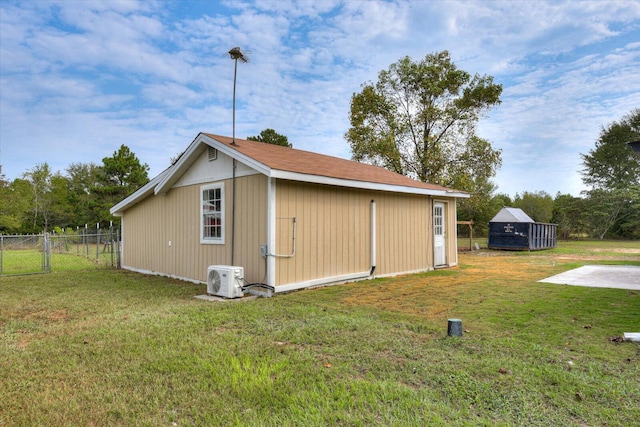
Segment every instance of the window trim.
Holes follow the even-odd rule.
[[[226,206],[225,198],[224,183],[220,182],[220,183],[209,184],[200,186],[200,194],[199,198],[200,208],[199,210],[200,214],[200,244],[225,244],[225,204]],[[219,238],[205,237],[204,228],[204,205],[203,194],[206,190],[210,190],[212,189],[220,189],[221,210],[220,213],[221,227],[220,234],[221,234]]]

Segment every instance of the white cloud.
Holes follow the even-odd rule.
[[[504,166],[496,178],[500,191],[510,193],[543,189],[554,195],[557,190],[577,194],[580,190],[580,155],[591,149],[601,127],[640,105],[640,42],[640,2],[566,2],[456,1],[440,2],[388,1],[302,1],[210,2],[116,2],[72,1],[19,3],[7,1],[0,4],[0,132],[3,169],[11,179],[46,159],[54,170],[63,170],[72,162],[98,162],[125,143],[158,174],[201,130],[230,135],[233,62],[223,54],[236,45],[250,52],[250,64],[239,64],[237,94],[237,136],[255,135],[268,126],[288,136],[296,148],[349,157],[348,145],[342,137],[347,130],[350,98],[366,80],[376,80],[378,72],[407,54],[417,60],[429,53],[447,49],[459,67],[470,72],[495,76],[495,81],[504,85],[503,102],[480,122],[479,133],[503,150]]]

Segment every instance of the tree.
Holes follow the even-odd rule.
[[[640,235],[640,230],[637,225],[640,220],[638,216],[640,213],[640,186],[634,186],[628,189],[605,190],[603,189],[593,189],[587,192],[588,196],[587,202],[588,208],[585,213],[588,222],[590,227],[590,234],[595,237],[602,239],[606,237],[631,237]],[[632,224],[636,224],[635,229]],[[625,233],[620,232],[624,229]]]
[[[32,190],[30,199],[31,209],[31,232],[38,232],[42,227],[46,231],[48,227],[52,202],[51,191],[53,176],[49,166],[46,162],[43,164],[37,164],[34,168],[29,170],[23,174],[23,178],[31,184]]]
[[[292,144],[288,143],[288,139],[286,136],[279,134],[274,130],[270,128],[268,128],[260,132],[259,136],[250,136],[246,138],[249,140],[262,142],[275,145],[279,145],[287,147],[292,149]]]
[[[148,174],[149,166],[146,164],[141,164],[139,160],[129,148],[123,144],[118,151],[114,151],[113,156],[102,158],[103,164],[101,177],[101,183],[108,187],[117,187],[117,192],[125,197],[149,181]]]
[[[602,128],[598,139],[595,144],[595,149],[590,150],[588,154],[582,154],[584,168],[581,172],[584,184],[595,189],[614,190],[627,188],[633,185],[640,185],[640,159],[636,156],[628,145],[630,141],[640,140],[640,108],[626,115],[618,122],[613,122],[607,127]]]
[[[20,227],[20,218],[21,216],[17,208],[22,199],[14,197],[14,189],[11,182],[7,181],[4,174],[0,174],[0,234],[16,232]]]
[[[572,235],[581,234],[587,231],[584,214],[586,209],[584,199],[567,194],[562,194],[559,191],[554,199],[551,222],[558,224],[558,237],[567,241]]]
[[[490,219],[498,213],[502,208],[506,207],[510,207],[514,204],[511,198],[508,194],[501,193],[497,193],[491,198],[491,202],[492,216]]]
[[[107,157],[103,158],[103,164],[98,175],[98,180],[96,184],[91,190],[99,196],[97,212],[98,218],[93,219],[103,222],[115,219],[109,214],[109,208],[119,202],[145,184],[149,181],[148,174],[149,166],[146,164],[141,164],[139,160],[129,148],[123,144],[118,151],[114,152],[112,157]]]
[[[69,188],[68,199],[73,216],[72,224],[77,225],[81,225],[95,222],[96,217],[97,199],[97,195],[93,190],[102,172],[100,166],[93,163],[71,163],[66,170]]]
[[[602,128],[600,135],[595,144],[595,148],[582,156],[584,168],[581,172],[583,182],[591,188],[584,192],[589,202],[587,212],[592,234],[602,239],[608,235],[615,237],[628,237],[640,236],[640,160],[629,147],[627,143],[640,139],[640,109],[634,109],[620,120]]]
[[[535,221],[543,223],[549,223],[553,215],[553,210],[554,202],[552,197],[547,193],[543,191],[533,192],[529,192],[525,191],[522,196],[517,194],[513,202],[513,206],[521,209]]]
[[[488,141],[475,135],[476,124],[480,117],[493,106],[499,104],[503,86],[494,83],[491,76],[471,75],[455,66],[447,51],[427,55],[422,61],[414,62],[407,56],[379,73],[377,83],[364,84],[361,92],[352,95],[350,117],[351,127],[345,135],[350,145],[354,160],[374,164],[425,182],[455,187],[462,190],[474,190],[474,185],[483,185],[494,175],[501,162],[501,151],[493,149]]]
[[[471,191],[472,197],[465,199],[459,199],[457,207],[457,215],[459,220],[466,220],[470,219],[474,221],[473,230],[474,235],[479,236],[486,235],[489,220],[495,215],[492,208],[492,196],[497,187],[490,181],[486,180],[482,181],[474,182],[474,189]]]
[[[42,230],[34,230],[32,223],[32,207],[33,187],[30,182],[25,179],[17,178],[10,184],[9,193],[9,199],[6,206],[7,222],[7,232],[16,233],[22,233],[37,232]]]

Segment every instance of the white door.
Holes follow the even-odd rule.
[[[446,231],[445,216],[445,204],[440,202],[434,202],[434,212],[433,216],[434,220],[434,266],[436,267],[446,265],[447,262],[446,257],[446,236],[445,229]]]

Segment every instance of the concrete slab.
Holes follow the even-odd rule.
[[[538,281],[544,283],[549,283],[591,287],[611,288],[637,290],[640,290],[640,266],[629,266],[621,265],[617,266],[609,265],[588,265]]]
[[[640,342],[640,333],[636,333],[626,332],[623,335],[624,342],[625,341]]]
[[[229,299],[211,295],[206,294],[204,295],[196,295],[195,298],[207,301],[216,302],[236,302],[253,300],[257,298],[256,296],[245,296],[245,297]]]

